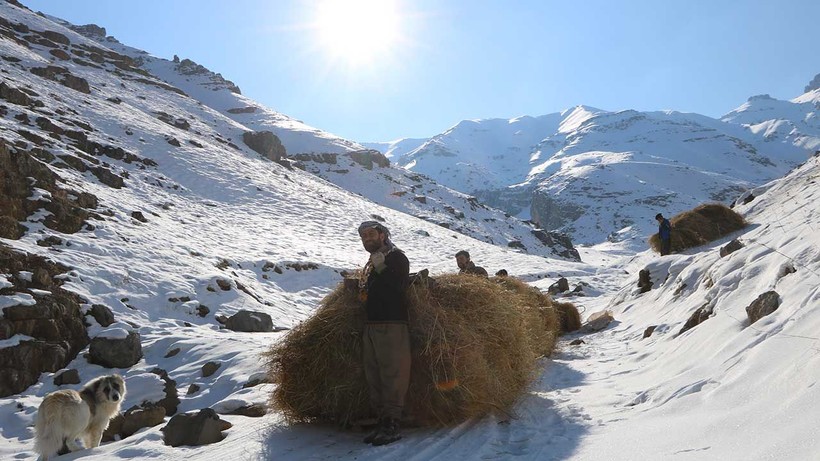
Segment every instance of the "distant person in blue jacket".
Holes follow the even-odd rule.
[[[671,251],[671,232],[672,228],[669,220],[663,217],[662,213],[658,213],[655,217],[659,224],[658,236],[661,242],[661,248],[660,252],[661,256],[669,255]]]

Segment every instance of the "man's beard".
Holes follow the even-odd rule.
[[[382,243],[370,241],[371,242],[367,242],[363,243],[364,248],[370,253],[373,253],[377,251],[382,247]]]

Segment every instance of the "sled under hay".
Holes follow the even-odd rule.
[[[493,411],[506,412],[525,391],[536,373],[536,358],[551,354],[559,333],[559,320],[550,298],[534,288],[512,278],[490,278],[450,274],[431,279],[418,277],[408,290],[411,345],[413,358],[410,383],[405,406],[406,417],[421,425],[446,425],[481,416]],[[364,323],[364,311],[354,290],[346,290],[342,283],[321,302],[316,313],[291,331],[267,353],[271,378],[277,385],[271,396],[271,405],[292,422],[319,420],[348,424],[371,417],[362,362],[361,339]]]

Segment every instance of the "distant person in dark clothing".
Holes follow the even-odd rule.
[[[477,266],[472,262],[470,258],[470,254],[465,250],[461,250],[455,254],[457,264],[460,270],[459,273],[464,274],[469,274],[480,275],[485,277],[489,276],[487,272],[483,267]]]
[[[364,442],[379,445],[389,444],[401,438],[399,426],[410,378],[411,358],[406,291],[409,285],[409,261],[402,251],[391,242],[389,230],[378,221],[366,221],[359,226],[358,231],[364,247],[371,255],[362,272],[359,284],[360,296],[366,310],[366,321],[363,334],[363,361],[371,406],[378,417],[377,427],[365,437]]]
[[[508,271],[505,269],[500,269],[500,270],[496,272],[495,276],[498,277],[507,277],[508,275]]]
[[[662,213],[658,213],[655,217],[659,224],[658,236],[660,240],[661,244],[661,250],[660,252],[661,256],[669,255],[671,251],[671,232],[672,228],[669,220],[663,217]]]

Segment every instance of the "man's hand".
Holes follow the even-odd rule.
[[[375,251],[377,252],[371,253],[370,260],[374,268],[377,273],[381,273],[386,267],[385,260],[385,255],[380,251]]]

